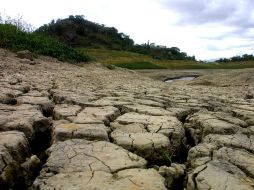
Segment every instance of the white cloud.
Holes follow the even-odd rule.
[[[171,47],[176,46],[190,55],[195,55],[199,59],[208,59],[222,57],[229,57],[237,54],[248,53],[253,53],[252,42],[254,33],[252,29],[253,25],[253,16],[254,4],[252,0],[213,0],[209,1],[203,0],[130,0],[109,0],[105,1],[101,0],[46,0],[42,1],[26,0],[9,0],[1,2],[1,6],[0,11],[5,13],[13,17],[17,17],[17,15],[23,15],[25,20],[37,27],[49,22],[53,19],[64,18],[70,15],[85,15],[86,19],[108,26],[112,26],[128,35],[138,43],[145,43],[149,40],[154,43]]]

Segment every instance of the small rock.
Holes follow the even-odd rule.
[[[24,50],[22,51],[18,51],[17,53],[17,57],[23,59],[27,59],[31,61],[33,61],[33,56],[32,52],[31,52],[28,50]]]
[[[115,143],[136,154],[152,162],[158,161],[171,162],[171,160],[169,160],[168,155],[171,155],[173,151],[171,148],[169,138],[164,135],[160,133],[147,133],[149,132],[141,133],[125,133],[116,130],[112,134],[111,132],[111,137],[114,141]]]
[[[145,168],[147,161],[141,157],[138,156],[126,150],[121,147],[106,141],[89,141],[78,139],[73,139],[57,143],[52,145],[46,152],[49,157],[41,172],[40,177],[45,177],[49,173],[64,173],[86,171],[103,171],[111,173],[125,169],[132,168]]]
[[[228,148],[227,147],[223,147],[214,153],[214,157],[218,159],[222,159],[227,161],[235,165],[240,168],[253,178],[254,176],[254,155],[249,152],[245,150]]]
[[[18,189],[22,186],[31,186],[32,182],[35,173],[38,172],[38,166],[40,165],[40,161],[36,156],[32,156],[29,160],[30,155],[31,155],[30,151],[30,147],[28,142],[25,136],[22,132],[12,131],[2,132],[0,134],[0,189]]]
[[[252,179],[250,178],[242,171],[237,167],[233,165],[228,162],[221,160],[213,160],[206,164],[198,167],[193,171],[190,172],[188,176],[188,180],[187,187],[188,190],[199,190],[210,189],[223,190],[227,189],[234,190],[253,190],[254,183]]]
[[[183,130],[182,124],[176,117],[170,116],[153,116],[131,112],[130,112],[123,115],[122,115],[116,119],[116,122],[122,125],[137,124],[141,124],[145,126],[150,133],[160,133],[166,136],[167,137],[171,137],[170,142],[175,149],[179,147],[185,134],[184,133],[184,128]]]
[[[67,124],[61,124],[56,126],[54,130],[53,141],[62,141],[70,139],[74,139],[74,138],[78,139],[95,140],[100,140],[109,141],[108,136],[109,128],[107,127],[103,124],[78,124],[71,123]]]
[[[0,104],[0,130],[3,131],[17,130],[23,132],[29,140],[33,139],[35,135],[35,133],[40,133],[51,129],[51,120],[43,116],[41,112],[39,111],[38,106],[31,105],[27,104],[22,104],[18,106],[13,106],[2,104]]]
[[[55,189],[60,190],[58,189],[65,190],[75,189],[84,190],[168,190],[165,186],[163,177],[159,175],[157,171],[153,169],[125,169],[127,170],[120,171],[114,174],[109,173],[102,171],[89,171],[70,173],[61,173],[51,176],[47,179],[36,180],[33,186],[33,189],[42,189],[46,190]]]
[[[20,63],[32,65],[36,65],[38,63],[33,60],[26,59],[22,59],[21,61],[20,59]]]
[[[68,117],[74,116],[78,115],[77,114],[81,109],[81,107],[77,105],[71,105],[63,104],[59,104],[61,105],[56,105],[54,108],[53,113],[53,117],[55,120],[64,119],[68,119]]]
[[[77,115],[77,116],[74,120],[75,123],[86,124],[102,124],[109,125],[110,122],[115,120],[120,114],[120,111],[116,108],[112,106],[106,106],[104,107],[87,107]]]

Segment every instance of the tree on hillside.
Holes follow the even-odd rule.
[[[50,22],[52,23],[44,25],[37,30],[38,33],[42,33],[48,35],[53,36],[66,43],[73,46],[87,47],[91,47],[95,48],[98,47],[102,47],[112,49],[117,49],[121,50],[133,45],[135,42],[126,35],[122,33],[119,33],[117,29],[113,27],[109,27],[85,20],[83,15],[78,15],[74,16],[72,15],[65,19]]]

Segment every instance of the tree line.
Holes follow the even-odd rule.
[[[224,63],[236,62],[247,61],[252,61],[254,60],[254,56],[250,54],[245,54],[241,56],[234,56],[230,58],[221,58],[215,61],[215,62]]]

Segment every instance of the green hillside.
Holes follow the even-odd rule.
[[[29,50],[36,55],[44,55],[53,57],[57,58],[62,61],[67,61],[72,63],[79,62],[88,61],[91,59],[83,53],[79,52],[73,48],[65,44],[60,42],[56,39],[49,36],[47,36],[36,33],[27,32],[22,30],[16,26],[11,24],[5,24],[0,22],[0,48],[6,48],[14,52],[22,50]]]
[[[204,63],[195,61],[187,60],[158,60],[146,55],[130,52],[125,51],[121,51],[101,49],[78,49],[93,58],[95,60],[106,65],[114,65],[120,67],[131,69],[233,69],[250,68],[254,68],[254,61],[227,63]]]
[[[152,43],[142,44],[134,44],[134,42],[129,36],[119,32],[115,27],[108,27],[84,19],[84,16],[70,16],[65,19],[60,19],[44,25],[35,31],[27,30],[23,21],[13,19],[6,21],[0,19],[0,47],[9,49],[13,51],[25,50],[25,49],[29,50],[35,54],[51,56],[61,60],[73,63],[78,62],[97,61],[106,65],[110,68],[111,65],[131,69],[230,69],[249,68],[254,67],[254,59],[253,55],[236,56],[229,59],[221,59],[214,63],[206,64],[196,61],[194,56],[188,56],[185,52],[181,52],[179,48],[156,45]]]
[[[127,51],[147,55],[153,58],[160,60],[195,60],[195,56],[188,56],[186,52],[181,52],[178,47],[168,47],[160,45],[155,45],[154,43],[140,44],[134,44],[134,41],[127,35],[123,33],[119,33],[117,29],[113,27],[107,27],[103,25],[86,20],[83,16],[76,15],[78,16],[69,16],[69,18],[54,20],[48,24],[46,24],[37,29],[36,32],[44,35],[48,35],[57,39],[73,47],[85,48],[102,49],[114,50],[123,51]]]

